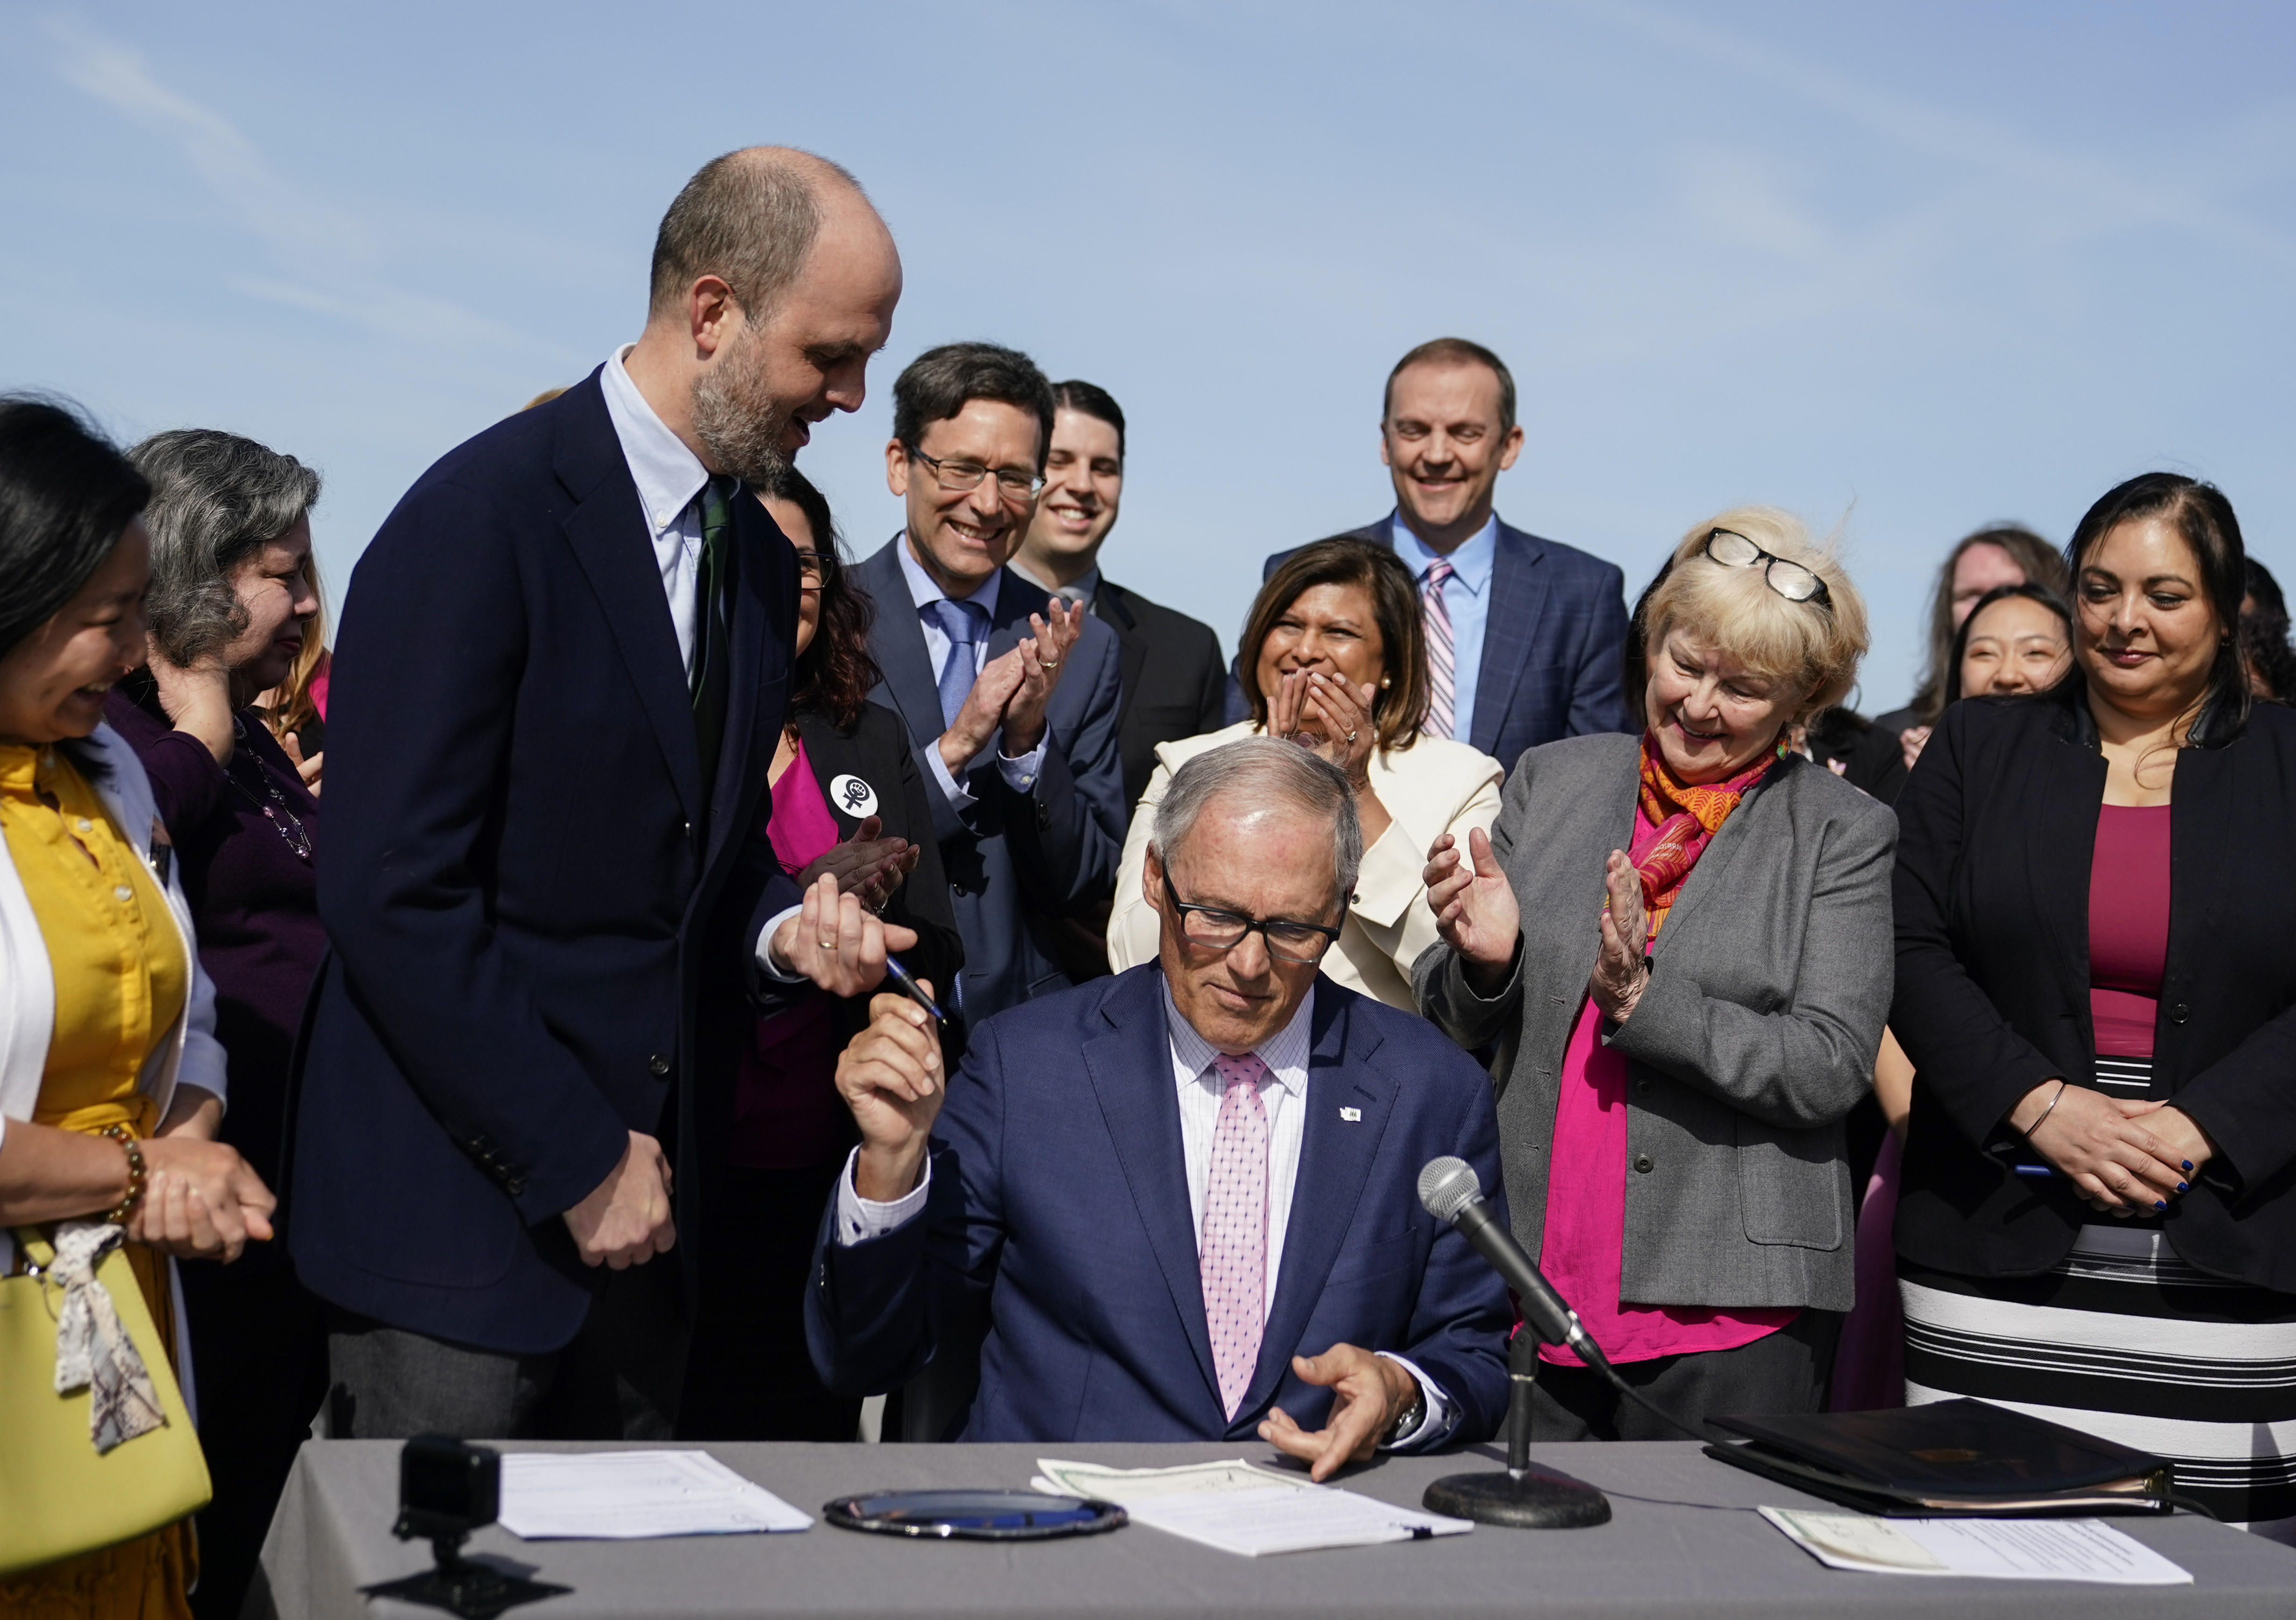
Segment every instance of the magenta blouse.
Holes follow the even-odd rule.
[[[2169,924],[2171,806],[2127,807],[2101,805],[2094,849],[2089,902],[2090,1003],[2098,1056],[2150,1059],[2152,1056],[2159,992],[2165,968]]]
[[[1540,1269],[1578,1312],[1582,1323],[1612,1362],[1639,1361],[1679,1353],[1736,1348],[1785,1327],[1798,1313],[1799,1306],[1734,1310],[1628,1303],[1621,1299],[1628,1151],[1627,1059],[1598,1040],[1601,1015],[1590,998],[1584,1001],[1564,1054],[1552,1143]],[[1629,857],[1639,863],[1659,835],[1637,810]],[[1556,1364],[1577,1365],[1577,1357],[1562,1346],[1541,1345],[1541,1359]],[[1588,926],[1597,920],[1590,905]]]
[[[826,996],[814,995],[790,1009],[756,1022],[752,1045],[740,1057],[734,1087],[734,1116],[728,1157],[732,1164],[749,1169],[800,1169],[836,1158],[847,1140],[847,1113],[833,1084],[839,1039],[832,1006]],[[839,841],[839,831],[800,740],[791,763],[773,785],[768,839],[783,869],[793,877]]]

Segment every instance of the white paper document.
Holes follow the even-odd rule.
[[[1861,1572],[2083,1582],[2128,1585],[2192,1584],[2192,1574],[2100,1519],[1894,1518],[1763,1507],[1760,1514],[1828,1567]]]
[[[809,1517],[702,1451],[640,1451],[586,1453],[507,1453],[502,1458],[499,1524],[524,1539],[618,1539],[804,1531],[814,1522]]]
[[[1222,1550],[1253,1557],[1316,1549],[1367,1545],[1469,1532],[1472,1523],[1396,1506],[1339,1488],[1316,1485],[1300,1476],[1261,1468],[1242,1460],[1176,1468],[1127,1470],[1040,1458],[1035,1488],[1053,1493],[1085,1496],[1118,1502],[1134,1521]]]

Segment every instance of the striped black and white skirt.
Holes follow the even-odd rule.
[[[1996,1402],[2053,1422],[2152,1452],[2172,1461],[2178,1488],[2223,1518],[2288,1541],[2296,1520],[2296,1297],[2213,1277],[2182,1261],[2157,1223],[2085,1225],[2067,1258],[2041,1276],[1973,1279],[1899,1263],[1906,1334],[1906,1402],[1911,1405],[1967,1396]]]

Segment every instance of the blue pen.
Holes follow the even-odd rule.
[[[947,1021],[946,1016],[913,976],[897,958],[889,953],[885,959],[886,968],[899,987],[920,1004],[936,1021],[945,1026]]]
[[[2047,1178],[2057,1174],[2053,1167],[2046,1164],[2017,1164],[2013,1167],[2015,1173],[2027,1177]]]

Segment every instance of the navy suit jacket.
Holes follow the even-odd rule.
[[[834,1200],[824,1220],[806,1308],[808,1346],[824,1381],[850,1395],[893,1387],[922,1369],[968,1303],[985,1295],[988,1325],[978,1394],[958,1437],[979,1441],[1247,1441],[1275,1403],[1311,1430],[1326,1421],[1332,1393],[1300,1381],[1290,1361],[1341,1342],[1408,1357],[1451,1398],[1451,1422],[1414,1438],[1413,1449],[1488,1436],[1502,1419],[1508,1388],[1504,1342],[1513,1315],[1502,1283],[1458,1232],[1423,1212],[1415,1179],[1430,1158],[1464,1157],[1502,1205],[1497,1129],[1488,1076],[1431,1024],[1323,980],[1316,983],[1303,1143],[1278,1281],[1255,1377],[1233,1420],[1225,1416],[1212,1358],[1158,965],[1149,964],[1003,1015],[978,1031],[936,1124],[926,1214],[849,1248],[833,1242]]]
[[[877,606],[869,646],[883,678],[869,697],[899,715],[917,752],[964,948],[963,1015],[968,1026],[1036,996],[1070,987],[1048,918],[1093,916],[1111,893],[1127,824],[1117,726],[1122,705],[1118,642],[1107,625],[1090,616],[1047,704],[1044,768],[1028,794],[1009,788],[995,761],[1002,737],[994,739],[959,779],[977,801],[962,817],[950,805],[925,754],[944,730],[934,667],[897,550],[899,536],[854,569]],[[1029,614],[1044,613],[1049,593],[1008,568],[999,587],[986,657],[998,657],[1029,632]]]
[[[1525,751],[1566,736],[1640,729],[1628,715],[1623,688],[1624,655],[1628,623],[1620,568],[1577,549],[1499,522],[1470,743],[1509,770]],[[1358,539],[1392,549],[1394,514],[1373,524],[1333,538]],[[1263,581],[1292,553],[1286,550],[1266,560]]]
[[[574,1336],[603,1272],[582,1266],[560,1214],[603,1181],[636,1131],[660,1135],[675,1159],[694,1170],[694,1057],[713,1020],[741,1022],[757,929],[799,894],[765,850],[766,774],[784,716],[798,588],[793,553],[756,500],[734,500],[728,711],[712,797],[707,805],[688,687],[646,521],[594,374],[556,400],[498,424],[440,459],[401,499],[357,564],[334,658],[328,743],[328,843],[318,900],[332,943],[305,1019],[290,1241],[301,1279],[325,1300],[388,1324],[502,1353],[550,1352]],[[681,1258],[693,1251],[700,1176],[676,1179]]]

